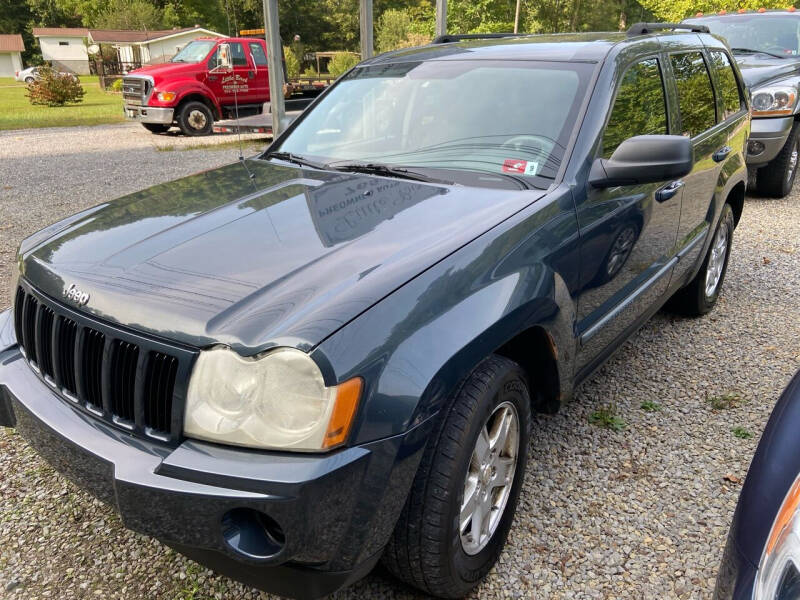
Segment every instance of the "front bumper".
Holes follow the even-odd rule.
[[[126,527],[158,539],[195,560],[233,578],[276,594],[312,599],[330,593],[362,577],[373,567],[392,531],[421,458],[429,425],[425,422],[406,434],[322,455],[262,452],[187,440],[175,448],[135,437],[70,407],[37,378],[15,345],[4,350],[0,343],[0,425],[15,426],[31,446],[67,477],[116,509]],[[0,313],[0,332],[8,329],[9,313]]]
[[[746,160],[748,167],[759,167],[765,165],[776,157],[785,144],[794,123],[794,116],[775,118],[753,118],[751,122],[751,132],[748,141],[748,147]],[[753,146],[758,146],[756,153]]]
[[[142,123],[155,124],[172,125],[174,118],[174,109],[170,108],[155,108],[153,107],[124,104],[123,110],[126,119]]]

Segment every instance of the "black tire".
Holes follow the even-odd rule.
[[[777,198],[783,198],[791,192],[797,174],[798,156],[800,156],[800,123],[795,122],[784,146],[776,157],[765,166],[758,169],[756,177],[756,191],[762,196]]]
[[[179,127],[184,134],[188,136],[202,136],[211,134],[213,125],[213,115],[211,110],[205,103],[198,101],[191,101],[184,104],[178,109],[177,122]]]
[[[731,251],[735,221],[731,206],[726,203],[723,208],[719,222],[715,231],[700,270],[687,286],[677,291],[669,301],[668,308],[682,315],[695,317],[704,315],[713,309],[720,295],[726,273]],[[722,228],[726,228],[727,232],[726,245],[724,260],[719,278],[711,294],[707,294],[706,283],[706,278],[717,238]]]
[[[28,84],[32,84],[35,80],[35,78],[31,76],[29,76],[25,78],[25,83]]]
[[[382,558],[384,564],[396,577],[429,594],[445,598],[461,598],[478,584],[494,565],[501,553],[514,517],[517,501],[524,476],[530,435],[531,403],[525,374],[519,365],[506,358],[493,355],[483,361],[466,379],[451,397],[438,424],[431,435],[406,503]],[[490,418],[501,413],[510,414],[512,404],[518,419],[516,461],[513,479],[509,475],[510,487],[504,509],[482,547],[469,554],[464,549],[460,517],[468,471],[475,463],[471,460],[479,436]],[[502,489],[486,485],[486,480],[481,479],[482,483],[474,495],[478,498],[480,489],[492,490],[485,497],[495,498],[494,489],[502,496]],[[503,450],[485,456],[505,454]]]
[[[153,134],[159,134],[167,132],[171,126],[164,124],[146,123],[142,123],[143,127]]]

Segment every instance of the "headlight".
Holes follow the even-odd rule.
[[[767,116],[788,115],[793,114],[797,97],[797,93],[796,88],[789,86],[771,86],[754,90],[752,94],[752,109],[753,115]]]
[[[271,351],[259,358],[245,358],[226,348],[216,348],[201,353],[193,370],[188,392],[184,423],[184,434],[195,438],[249,447],[305,451],[317,451],[330,449],[345,442],[356,411],[361,391],[361,378],[355,378],[333,387],[326,387],[318,365],[305,353],[296,349],[282,348]]]
[[[753,597],[754,600],[790,600],[800,597],[800,477],[798,477],[783,502],[774,522],[766,543],[759,566]]]
[[[165,91],[157,93],[157,97],[160,102],[172,102],[176,96],[176,92],[169,92]]]

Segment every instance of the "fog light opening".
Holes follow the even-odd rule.
[[[237,508],[226,513],[222,520],[222,533],[226,542],[233,551],[252,559],[265,559],[273,557],[279,553],[285,546],[285,535],[279,524],[271,517],[259,511],[248,508]]]
[[[758,155],[762,153],[765,149],[765,145],[761,142],[753,140],[748,141],[747,150],[749,155]]]

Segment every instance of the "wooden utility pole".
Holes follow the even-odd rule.
[[[516,0],[515,18],[514,23],[514,27],[513,31],[515,34],[518,33],[519,28],[520,8],[521,4],[521,0]]]
[[[447,31],[447,0],[436,0],[435,25],[435,37],[446,35]]]
[[[374,55],[373,30],[373,0],[360,0],[360,35],[361,59],[366,60]]]
[[[263,5],[265,24],[265,36],[267,48],[268,70],[270,93],[270,109],[272,117],[272,124],[273,140],[277,137],[282,130],[283,123],[285,116],[285,101],[283,88],[284,84],[282,61],[283,54],[279,26],[279,17],[277,0],[263,0]]]

